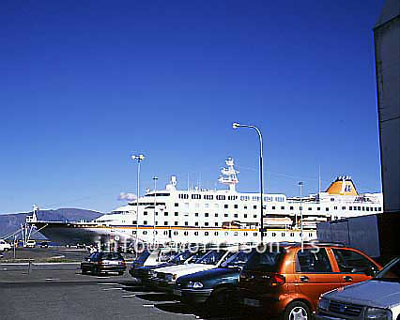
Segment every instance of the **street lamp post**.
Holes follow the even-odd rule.
[[[264,216],[263,211],[264,213],[263,196],[263,144],[263,140],[261,132],[256,126],[250,125],[246,125],[237,123],[233,123],[232,125],[233,129],[242,128],[249,128],[254,130],[257,132],[259,140],[259,170],[260,188],[260,192],[261,208],[260,212],[261,214],[260,221],[260,225],[261,243],[263,242],[264,234],[264,222],[263,220]]]
[[[301,180],[300,182],[298,182],[299,189],[300,201],[300,207],[299,205],[300,213],[300,228],[301,242],[302,250],[303,248],[303,199],[302,201],[303,189],[304,184]]]
[[[154,204],[153,221],[153,249],[155,246],[155,232],[156,214],[156,207],[157,203],[156,201],[157,183],[158,177],[156,176],[153,177],[154,185]]]
[[[136,232],[135,243],[137,249],[138,234],[138,230],[139,214],[139,207],[140,179],[140,168],[141,160],[142,162],[145,158],[143,154],[139,154],[137,155],[132,155],[131,158],[132,160],[137,161],[138,164],[137,169],[137,195],[136,204],[137,208],[136,213]]]

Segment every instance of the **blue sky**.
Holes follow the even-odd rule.
[[[164,185],[172,173],[178,176],[178,185],[182,188],[199,183],[205,188],[214,188],[224,159],[233,156],[240,170],[238,191],[258,191],[258,143],[256,133],[249,130],[232,130],[231,123],[235,121],[256,125],[262,130],[264,137],[266,191],[297,195],[297,181],[304,180],[304,193],[316,192],[318,187],[318,166],[321,170],[323,189],[339,174],[351,175],[360,191],[380,191],[380,175],[372,28],[383,4],[383,0],[291,1],[196,0],[166,1],[10,1],[0,3],[0,96],[1,112],[0,141],[0,213],[28,211],[35,202],[41,207],[80,207],[106,211],[124,203],[117,200],[120,192],[136,192],[136,164],[129,158],[133,152],[142,152],[147,156],[142,165],[141,192],[152,185],[152,175],[160,176],[159,185]]]

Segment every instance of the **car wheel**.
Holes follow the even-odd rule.
[[[303,302],[299,301],[296,301],[291,303],[287,306],[283,315],[283,320],[311,320],[311,312],[309,307]]]
[[[207,309],[213,313],[214,315],[229,314],[229,315],[234,313],[236,309],[235,306],[238,306],[238,296],[237,291],[231,288],[221,288],[214,290],[212,294],[209,298],[206,303],[207,305]]]
[[[93,267],[92,272],[93,275],[100,275],[100,269],[97,267]]]
[[[83,275],[87,275],[88,274],[88,270],[86,269],[82,269],[82,273]]]

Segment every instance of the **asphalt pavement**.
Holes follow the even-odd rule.
[[[136,283],[127,271],[123,276],[112,275],[102,276],[82,275],[79,268],[79,264],[39,264],[28,270],[27,265],[21,266],[14,264],[0,264],[0,319],[4,320],[13,319],[50,319],[54,320],[65,319],[152,319],[218,319],[211,316],[205,316],[204,311],[185,305],[174,299],[174,297],[164,293],[150,291]],[[240,317],[225,317],[221,319],[239,319]]]

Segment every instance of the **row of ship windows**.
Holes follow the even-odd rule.
[[[236,213],[232,215],[234,218],[238,218],[240,216]],[[179,214],[178,212],[174,212],[174,216],[176,217],[180,215]],[[210,217],[210,215],[209,213],[205,213],[204,216],[206,217]],[[225,217],[229,217],[229,215],[228,213],[224,213],[223,216]],[[146,211],[144,211],[143,215],[146,216],[148,215],[148,212]],[[164,216],[169,216],[169,214],[168,212],[164,212]],[[194,213],[195,218],[196,217],[199,217],[199,213]],[[247,218],[248,216],[248,214],[243,214],[244,218]],[[255,214],[254,213],[253,218],[257,218],[259,216]],[[219,217],[219,214],[217,213],[214,214],[215,217]],[[189,216],[189,213],[184,213],[184,216]],[[155,215],[158,216],[158,212],[155,212]]]
[[[350,206],[349,205],[348,210],[353,211],[351,210],[365,211],[369,211],[373,212],[374,211],[376,212],[381,211],[382,207],[357,206]],[[229,205],[228,204],[224,204],[224,209],[229,209]],[[239,209],[238,204],[234,204],[234,209]],[[278,208],[275,206],[271,206],[271,210],[275,210]],[[342,211],[347,209],[346,205],[341,207]],[[290,206],[288,210],[294,210],[294,206]],[[312,211],[313,207],[307,207],[308,211]],[[280,208],[281,210],[285,210],[285,206],[281,206]],[[334,210],[338,210],[338,206],[334,206],[333,208]],[[317,211],[321,211],[321,207],[317,207],[316,209]],[[253,209],[257,209],[257,205],[253,205]],[[329,211],[329,207],[325,207],[325,211]],[[164,216],[168,216],[168,212],[164,212]],[[246,210],[248,209],[248,206],[246,206],[242,207]],[[175,207],[177,207],[180,205],[177,203],[175,203]],[[147,215],[147,211],[144,211],[144,215]],[[178,212],[175,212],[175,216],[178,216]],[[262,207],[267,210],[268,208],[265,206]],[[205,216],[208,217],[208,213],[205,213]],[[303,206],[298,209],[303,210]],[[198,216],[198,213],[196,213],[195,216]],[[157,211],[155,215],[158,215]],[[216,214],[217,218],[218,214]]]
[[[181,232],[177,231],[175,231],[171,233],[175,236],[182,235],[187,236],[189,235],[189,231],[185,231]],[[287,235],[291,237],[295,237],[295,233],[290,233],[286,234],[285,232],[281,232],[280,236],[282,237],[286,237]],[[277,237],[279,233],[273,232],[269,233],[267,232],[263,234],[266,236]],[[201,235],[208,236],[212,234],[212,233],[213,232],[205,231]],[[194,236],[199,236],[201,232],[195,231],[193,233]],[[220,232],[216,230],[213,234],[215,236],[219,236]],[[233,236],[239,236],[239,232],[235,231],[234,233],[233,231]],[[254,232],[252,233],[254,237],[258,236],[259,234],[258,232]],[[249,232],[243,232],[243,236],[249,236]],[[142,231],[143,236],[144,235],[148,235],[148,231]],[[164,230],[163,235],[169,235],[169,231],[165,231]],[[223,232],[224,237],[225,236],[229,236],[229,232]],[[309,238],[314,236],[313,232],[308,234]],[[158,232],[159,231],[153,231],[157,236]],[[132,234],[136,234],[136,231],[133,231]]]
[[[168,221],[164,221],[164,226],[167,226],[171,223]],[[176,221],[174,222],[174,226],[178,226],[180,222]],[[143,225],[148,225],[148,221],[146,220],[144,220],[143,223]],[[204,226],[210,226],[209,222],[204,222]],[[185,226],[189,226],[189,222],[185,221],[184,224]],[[214,226],[219,226],[219,223],[215,221]],[[195,222],[194,224],[195,226],[199,226],[199,222]],[[155,221],[155,225],[159,225],[159,222],[157,221]],[[136,221],[133,221],[133,224],[136,224]],[[257,218],[257,216],[254,216],[254,218]]]
[[[238,199],[238,198],[242,201],[247,201],[251,200],[256,201],[260,201],[261,197],[259,196],[241,196],[239,197],[235,195],[226,196],[224,195],[216,195],[215,198],[217,200],[231,200],[233,201]],[[264,196],[264,201],[270,202],[275,201],[279,202],[283,202],[285,201],[285,197],[279,196]],[[199,200],[202,198],[201,194],[191,194],[191,199]],[[178,195],[179,200],[180,199],[189,199],[189,194],[187,194],[183,193]],[[212,200],[214,199],[214,195],[203,195],[203,199],[208,200]]]

